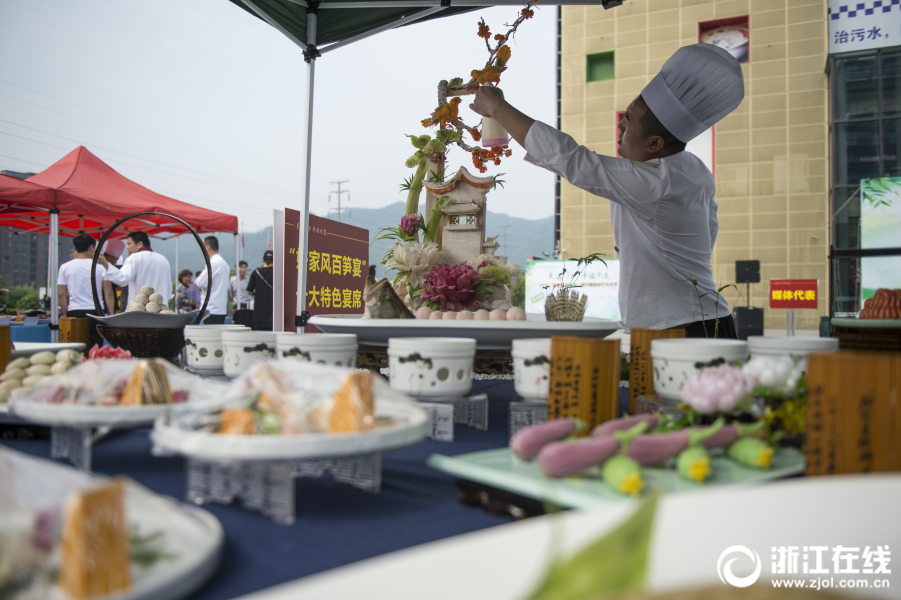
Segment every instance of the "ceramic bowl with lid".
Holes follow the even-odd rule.
[[[439,397],[454,398],[468,394],[472,386],[472,377],[476,348],[476,340],[471,338],[390,338],[388,348],[390,379],[390,386],[395,389],[423,399]]]
[[[839,338],[822,337],[770,336],[749,336],[747,341],[749,357],[760,356],[789,356],[794,359],[800,359],[802,363],[802,369],[806,372],[807,356],[813,352],[837,352],[839,348]]]
[[[191,325],[185,327],[184,333],[188,360],[188,366],[191,371],[206,375],[222,374],[224,366],[224,350],[221,337],[222,331],[249,330],[249,328],[239,325]]]
[[[353,334],[288,333],[278,333],[276,339],[277,357],[281,359],[292,358],[296,360],[337,366],[352,367],[356,366],[357,342],[357,336]]]
[[[514,385],[516,393],[525,400],[532,401],[547,401],[549,389],[551,346],[551,338],[542,339],[516,339],[512,341],[512,354],[514,369]]]
[[[274,359],[276,355],[276,333],[272,332],[244,330],[237,331],[223,331],[221,335],[224,349],[224,373],[230,377],[237,377],[245,371],[253,364],[261,360]]]
[[[744,363],[747,359],[747,343],[741,340],[709,338],[675,338],[651,340],[651,353],[655,394],[671,402],[678,402],[682,386],[693,373],[715,362],[723,362],[731,364],[735,362]]]

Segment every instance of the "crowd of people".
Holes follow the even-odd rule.
[[[161,254],[153,251],[149,237],[145,232],[135,231],[128,234],[126,240],[109,240],[98,256],[95,271],[95,288],[103,309],[102,314],[109,315],[125,312],[144,286],[150,286],[164,298],[165,305],[173,304],[172,310],[180,314],[200,309],[209,294],[206,309],[210,313],[203,324],[224,324],[228,315],[238,322],[245,322],[257,330],[272,330],[272,251],[265,251],[262,265],[248,276],[248,262],[240,261],[237,273],[232,275],[228,264],[219,253],[219,241],[214,235],[204,238],[204,246],[209,256],[212,275],[206,269],[193,273],[188,268],[178,273],[173,295],[170,262]],[[96,310],[91,284],[91,263],[96,251],[97,240],[85,233],[80,233],[72,239],[74,249],[71,260],[59,266],[57,294],[61,317],[85,318],[89,315],[101,316]],[[96,328],[96,321],[91,320],[89,343],[102,345],[103,341]],[[120,258],[125,250],[129,253],[125,259]],[[230,301],[233,308],[229,315]]]

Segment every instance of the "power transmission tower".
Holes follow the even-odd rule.
[[[329,196],[329,202],[333,201],[332,200],[332,194],[337,194],[337,209],[338,221],[341,222],[341,214],[342,210],[341,206],[342,198],[342,194],[347,194],[347,202],[351,201],[350,200],[350,191],[341,189],[342,184],[349,183],[349,180],[345,180],[341,181],[333,181],[329,183],[336,184],[338,188],[337,191],[330,191]]]
[[[505,225],[501,227],[503,230],[503,255],[509,259],[509,256],[507,252],[507,237],[517,237],[513,235],[508,235],[506,231],[512,225]]]

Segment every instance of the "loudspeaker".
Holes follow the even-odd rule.
[[[762,308],[748,307],[735,307],[733,314],[739,339],[745,340],[752,335],[764,335],[764,311]]]
[[[759,260],[750,260],[748,261],[736,261],[736,283],[760,283],[760,264]]]

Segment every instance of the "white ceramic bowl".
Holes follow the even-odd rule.
[[[415,397],[427,398],[442,397],[452,398],[464,396],[471,390],[476,344],[476,340],[471,338],[389,338],[388,343],[390,385],[393,389],[407,393]]]
[[[749,357],[760,355],[769,356],[789,356],[794,359],[801,359],[802,369],[806,372],[807,364],[807,356],[812,352],[835,352],[839,350],[839,338],[819,337],[803,337],[775,336],[771,337],[761,336],[749,336],[747,341]]]
[[[237,377],[245,371],[253,364],[261,360],[274,359],[276,355],[276,333],[259,331],[243,330],[239,331],[222,331],[221,336],[224,349],[224,373],[230,377]]]
[[[516,339],[512,341],[512,355],[514,367],[514,385],[516,393],[523,399],[537,401],[546,401],[549,393],[550,362],[551,352],[551,338],[543,339]]]
[[[676,402],[680,400],[679,393],[685,381],[700,368],[695,365],[723,358],[728,364],[737,361],[744,363],[747,359],[747,343],[740,340],[699,338],[652,339],[651,346],[651,355],[654,374],[654,389],[656,394],[666,400]]]
[[[235,330],[250,330],[246,326],[236,325],[194,325],[184,327],[189,368],[195,372],[205,374],[222,374],[224,361],[224,350],[221,337],[222,331]]]
[[[277,336],[277,355],[279,359],[288,358],[304,361],[337,366],[355,367],[358,343],[356,334],[280,333]]]

